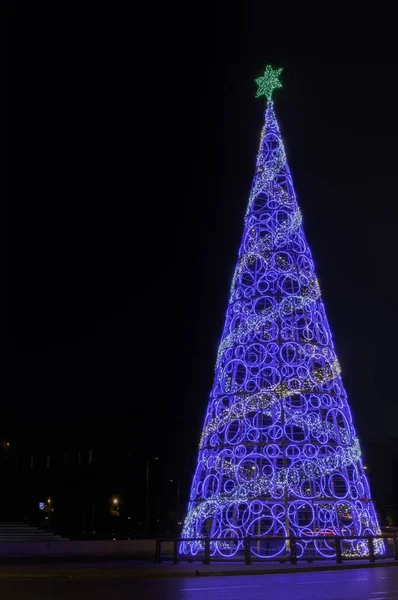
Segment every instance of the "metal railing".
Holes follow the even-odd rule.
[[[191,562],[199,561],[206,565],[210,564],[211,560],[219,562],[224,560],[239,562],[249,565],[254,561],[259,562],[268,562],[272,561],[289,562],[294,565],[300,560],[311,562],[315,560],[335,560],[338,565],[347,560],[368,559],[372,563],[380,559],[391,558],[398,561],[398,536],[394,534],[382,534],[380,535],[352,536],[321,535],[297,537],[292,535],[288,537],[279,536],[243,537],[224,538],[216,537],[184,538],[166,537],[156,539],[155,562],[160,563],[166,560],[171,560],[174,565],[183,560]],[[271,542],[283,543],[282,549],[269,556],[261,556],[252,549],[252,544],[266,544],[269,551]],[[315,546],[304,552],[300,543],[308,544],[315,541],[323,542],[328,552],[335,552],[327,556],[321,554]],[[343,546],[345,541],[349,543],[355,541],[363,541],[362,553],[357,552],[350,555]],[[216,544],[220,544],[225,548],[233,545],[238,546],[229,557],[218,552]],[[196,544],[195,552],[181,551],[181,545]],[[166,553],[162,551],[165,543],[172,543],[172,551]],[[375,546],[376,540],[383,540],[383,549],[381,550],[380,543]]]

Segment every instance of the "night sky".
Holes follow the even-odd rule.
[[[120,13],[34,14],[37,29],[30,33],[17,78],[23,89],[15,100],[16,118],[10,125],[11,145],[19,160],[9,182],[15,196],[9,207],[8,260],[9,273],[7,362],[3,365],[9,392],[4,396],[0,434],[15,438],[55,440],[59,443],[112,444],[122,440],[131,447],[140,466],[148,456],[160,455],[173,472],[193,473],[198,441],[213,377],[214,365],[243,225],[263,120],[264,100],[255,100],[255,80],[267,64],[284,67],[283,88],[275,93],[275,106],[296,190],[358,433],[364,446],[398,436],[397,361],[398,321],[397,317],[398,205],[397,191],[398,131],[395,84],[397,65],[392,54],[366,56],[356,52],[323,56],[315,46],[307,53],[296,48],[286,26],[250,1],[242,13],[222,7],[202,8],[192,16],[174,11],[153,15],[124,15]]]

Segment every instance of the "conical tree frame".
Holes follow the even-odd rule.
[[[201,540],[182,542],[180,552],[193,555],[202,550],[204,536],[222,539],[211,543],[211,554],[215,556],[233,556],[242,551],[244,536],[259,536],[263,541],[252,546],[252,552],[260,557],[278,556],[288,551],[288,542],[284,538],[291,535],[306,539],[297,542],[298,556],[334,557],[336,547],[326,539],[329,535],[360,536],[380,533],[342,378],[311,255],[302,226],[302,219],[272,101],[268,99],[255,173],[244,223],[244,231],[230,293],[224,328],[218,352],[214,379],[200,443],[198,459],[182,536]],[[343,541],[343,556],[362,556],[367,554],[367,544],[360,540]],[[375,540],[375,554],[383,553],[381,541]],[[280,540],[266,541],[271,536],[280,536]]]

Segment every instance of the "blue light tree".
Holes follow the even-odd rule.
[[[317,555],[331,557],[335,555],[334,543],[327,540],[330,535],[359,536],[380,533],[379,527],[362,462],[359,442],[355,431],[311,254],[302,226],[302,221],[272,101],[273,90],[281,86],[279,79],[281,69],[275,70],[268,66],[263,77],[256,80],[258,87],[257,96],[264,95],[268,101],[238,259],[232,283],[224,328],[217,356],[215,376],[200,443],[198,461],[192,484],[191,495],[182,535],[186,538],[201,538],[208,535],[222,540],[211,543],[211,554],[231,556],[242,550],[242,538],[249,535],[264,539],[251,547],[257,556],[275,556],[289,551],[289,541],[283,538],[293,535],[307,538],[297,543],[298,556]],[[360,540],[343,541],[343,555],[362,556],[368,553],[367,543]],[[181,553],[194,554],[203,548],[203,541],[181,543]],[[383,553],[382,542],[375,540],[375,554]],[[267,536],[281,536],[279,541],[267,541]]]

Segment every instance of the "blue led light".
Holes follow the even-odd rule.
[[[215,556],[232,556],[243,549],[240,539],[246,536],[282,536],[281,541],[266,545],[254,545],[252,551],[259,556],[276,556],[286,551],[285,535],[308,536],[306,541],[297,543],[298,556],[312,554],[328,557],[335,556],[334,543],[327,540],[328,535],[366,535],[380,532],[361,458],[361,451],[352,420],[310,250],[303,230],[301,217],[272,101],[268,100],[254,177],[244,224],[244,231],[231,288],[225,323],[217,357],[215,376],[200,443],[198,461],[192,484],[189,506],[183,529],[183,537],[219,537],[226,541],[212,542],[211,553]],[[368,551],[365,543],[356,539],[342,542],[343,556],[363,556]],[[181,552],[194,555],[204,546],[199,542],[182,542]],[[383,553],[382,542],[375,539],[375,554]],[[325,535],[323,540],[310,539],[316,535]]]

